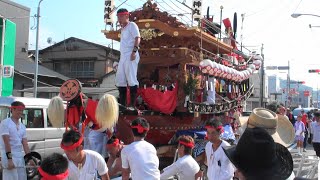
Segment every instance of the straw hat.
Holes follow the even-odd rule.
[[[266,129],[271,136],[273,137],[274,141],[281,144],[286,147],[289,147],[294,141],[294,135],[295,137],[294,129],[291,123],[286,117],[282,115],[278,115],[275,113],[267,109],[263,108],[255,108],[252,112],[249,117],[240,117],[239,121],[240,123],[240,132],[244,132],[247,126],[250,128],[256,127],[260,127]]]

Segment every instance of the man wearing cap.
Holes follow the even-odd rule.
[[[282,145],[278,143],[275,143],[273,139],[265,129],[256,127],[254,128],[247,128],[240,139],[236,146],[228,147],[224,147],[224,150],[228,157],[237,169],[235,175],[238,179],[243,180],[284,180],[288,178],[291,174],[293,170],[293,160],[291,155],[287,148]]]
[[[12,117],[2,120],[0,126],[0,133],[2,137],[0,139],[1,156],[2,164],[3,168],[2,179],[18,180],[23,179],[27,179],[26,171],[24,167],[25,167],[24,155],[30,153],[30,150],[28,144],[26,133],[26,129],[25,125],[20,122],[20,118],[22,117],[25,106],[22,102],[16,101],[11,103],[11,111]]]
[[[201,177],[202,172],[201,174],[200,168],[198,164],[192,156],[192,150],[194,146],[194,141],[192,137],[183,135],[179,137],[178,142],[178,153],[179,157],[178,160],[171,165],[163,169],[163,174],[162,172],[160,180],[166,180],[175,175],[178,175],[180,180],[195,180],[198,176]]]
[[[82,180],[95,179],[99,175],[101,180],[108,180],[110,179],[108,175],[108,169],[104,159],[101,155],[94,151],[88,150],[83,150],[83,137],[80,132],[73,130],[69,130],[64,133],[62,138],[61,147],[64,151],[68,159],[69,165],[68,164],[69,176],[69,180]]]
[[[315,112],[314,115],[315,121],[311,123],[311,134],[313,135],[312,139],[312,143],[317,156],[320,157],[320,112]]]
[[[41,165],[38,169],[38,171],[41,177],[41,180],[65,180],[67,179],[69,174],[68,167],[68,160],[62,155],[57,153],[53,153],[42,161],[41,164]]]
[[[232,180],[235,171],[232,164],[227,157],[222,148],[222,147],[226,147],[231,145],[229,143],[225,141],[220,139],[220,136],[223,132],[223,128],[222,124],[218,121],[214,119],[210,119],[212,120],[207,121],[205,127],[207,130],[207,136],[209,141],[206,145],[205,149],[206,155],[206,160],[208,168],[207,172],[207,176],[209,180],[215,180],[213,179],[222,180]]]
[[[116,86],[118,87],[119,93],[120,104],[126,105],[126,96],[127,86],[131,87],[130,88],[130,106],[133,107],[135,102],[137,92],[137,88],[139,84],[137,77],[137,73],[138,65],[140,58],[138,53],[140,41],[140,34],[139,29],[136,23],[129,21],[129,13],[127,9],[122,8],[117,11],[118,22],[120,23],[121,27],[120,50],[120,59],[117,70],[116,75]]]
[[[128,180],[131,171],[132,180],[160,180],[159,161],[155,147],[151,144],[145,141],[144,139],[146,136],[149,129],[149,123],[143,118],[139,117],[131,122],[131,127],[134,138],[134,142],[127,146],[121,151],[122,169],[122,180]]]
[[[107,164],[109,170],[108,174],[109,173],[110,178],[121,175],[122,166],[121,157],[121,152],[122,150],[125,146],[117,137],[113,136],[107,141],[107,150],[109,154],[109,158]]]

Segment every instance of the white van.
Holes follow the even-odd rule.
[[[26,127],[28,143],[31,151],[35,151],[41,154],[42,159],[43,158],[53,153],[53,152],[64,153],[60,147],[62,136],[65,131],[65,126],[64,128],[62,123],[60,128],[54,128],[52,127],[47,114],[48,107],[50,99],[35,98],[19,97],[15,97],[9,96],[11,97],[0,97],[0,123],[4,119],[11,116],[9,107],[10,107],[12,102],[17,101],[24,103],[26,108],[23,112],[23,116],[21,119],[21,121]]]

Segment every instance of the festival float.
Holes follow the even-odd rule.
[[[130,20],[137,24],[141,33],[140,54],[140,59],[138,71],[138,78],[140,85],[138,92],[139,96],[136,102],[137,112],[121,111],[119,117],[117,125],[117,135],[126,143],[131,143],[133,139],[130,128],[130,122],[138,116],[142,116],[149,121],[151,128],[145,139],[157,147],[166,146],[178,130],[194,130],[203,128],[203,124],[212,114],[229,111],[236,108],[244,102],[252,93],[253,87],[248,78],[260,68],[262,57],[255,54],[246,54],[238,50],[235,37],[237,22],[237,17],[235,12],[233,26],[228,18],[223,20],[227,35],[223,38],[216,37],[221,33],[219,25],[213,22],[208,10],[208,15],[204,17],[193,15],[194,19],[198,20],[200,26],[188,27],[166,12],[161,12],[155,3],[148,1],[141,8],[130,13]],[[120,41],[120,29],[102,31],[108,39]],[[201,4],[194,3],[194,9],[201,9]],[[110,14],[111,9],[106,8],[106,15]],[[165,149],[158,154],[166,153]],[[106,23],[111,22],[106,19]]]
[[[146,140],[154,145],[157,149],[159,157],[164,159],[173,157],[175,148],[173,138],[179,132],[183,131],[196,132],[203,129],[204,122],[215,114],[229,111],[236,108],[249,98],[253,91],[253,85],[249,82],[249,78],[255,71],[259,70],[262,58],[256,54],[246,54],[238,49],[235,37],[237,22],[237,17],[235,12],[233,26],[228,18],[222,20],[227,32],[221,32],[221,26],[213,22],[208,10],[207,16],[203,17],[197,13],[192,16],[200,25],[190,28],[166,12],[161,12],[155,3],[148,1],[141,8],[130,13],[130,21],[134,21],[138,25],[141,35],[140,52],[140,59],[138,71],[139,88],[134,111],[120,108],[115,130],[116,134],[126,145],[134,141],[130,126],[131,121],[139,116],[144,118],[151,124]],[[77,114],[73,119],[79,119],[85,110],[86,117],[84,125],[94,126],[95,130],[105,130],[115,123],[114,117],[111,123],[106,123],[107,119],[95,120],[94,109],[98,103],[86,99],[79,88],[80,82],[73,80],[62,86],[60,95],[68,102],[67,113],[71,110]],[[105,0],[105,22],[113,27],[110,14],[114,11],[113,1]],[[107,39],[120,41],[120,29],[109,28],[111,30],[102,30]],[[201,4],[193,3],[194,13],[197,8],[201,10]],[[78,87],[76,92],[70,94],[72,87]],[[92,108],[91,113],[86,111],[86,106]],[[102,129],[98,122],[105,122]],[[114,111],[118,110],[108,107]],[[76,125],[78,121],[71,124]],[[90,107],[86,103],[91,103]]]

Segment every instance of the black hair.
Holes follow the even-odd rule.
[[[194,139],[190,136],[183,135],[179,137],[178,141],[181,141],[187,143],[193,143],[194,145]],[[184,153],[188,155],[192,155],[192,150],[193,148],[185,146],[186,145],[180,144],[180,146],[184,146],[185,147],[184,149]]]
[[[41,167],[42,170],[51,175],[56,175],[64,173],[68,168],[68,160],[62,155],[58,153],[54,153],[50,155],[43,160],[40,167]]]
[[[270,102],[268,105],[267,103],[266,109],[268,109],[276,113],[278,113],[278,108],[281,106],[278,101],[274,101]]]
[[[135,119],[131,122],[131,126],[136,126],[140,124],[143,127],[149,129],[150,125],[149,127],[149,124],[146,119],[142,118],[143,117],[139,117]],[[133,135],[137,137],[142,137],[142,138],[146,137],[148,130],[144,130],[143,133],[139,133],[137,129],[138,128],[132,128]]]
[[[119,13],[128,12],[128,10],[124,8],[122,8],[118,10],[117,13],[118,14]]]
[[[15,101],[11,103],[11,106],[25,106],[24,103],[23,103],[19,101]]]
[[[78,142],[81,137],[81,133],[75,130],[74,130],[70,129],[72,130],[67,131],[63,134],[62,143],[68,143],[72,142],[73,145],[75,143]],[[83,144],[85,142],[82,142],[82,146]]]
[[[207,126],[213,126],[215,128],[219,128],[217,127],[222,126],[222,123],[219,121],[213,118],[210,119],[205,122],[206,127]]]
[[[116,139],[118,139],[114,134],[107,142],[107,144],[113,144],[114,143]]]

